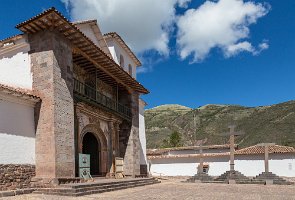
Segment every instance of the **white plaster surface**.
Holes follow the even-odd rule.
[[[106,41],[109,49],[114,60],[117,64],[120,64],[120,56],[121,54],[124,58],[124,67],[123,67],[126,72],[129,72],[129,63],[132,67],[132,77],[136,78],[136,65],[129,55],[128,54],[116,41],[111,39],[107,39]]]
[[[14,49],[16,50],[10,51],[3,51],[6,49],[1,48],[0,59],[0,83],[14,87],[17,87],[31,90],[32,88],[32,76],[30,62],[30,57],[28,53],[29,49],[28,45],[23,46],[25,47]]]
[[[146,150],[146,138],[145,127],[144,110],[145,102],[143,102],[140,98],[139,100],[139,136],[141,148],[140,159],[140,164],[149,164],[147,163]]]
[[[14,103],[10,102],[0,99],[0,164],[35,164],[35,145],[34,112],[34,108],[31,106]]]
[[[90,39],[99,47],[100,47],[98,40],[94,33],[89,24],[77,24],[76,26]]]
[[[200,164],[196,158],[175,158],[173,159],[155,159],[151,161],[151,173],[156,176],[160,174],[168,176],[193,176],[197,171],[197,166]],[[235,170],[239,171],[247,176],[254,176],[258,175],[264,171],[264,159],[263,155],[252,155],[248,156],[238,156],[237,160],[235,160]],[[291,155],[270,155],[270,159],[269,163],[270,171],[280,176],[291,177],[295,177],[295,157]],[[218,176],[225,172],[229,170],[229,159],[225,157],[221,158],[215,157],[217,158],[205,158],[204,162],[209,164],[209,169],[208,174],[212,176]]]

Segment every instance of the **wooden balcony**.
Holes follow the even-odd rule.
[[[97,105],[115,113],[116,114],[130,121],[132,116],[131,109],[108,97],[103,94],[95,89],[81,82],[76,79],[74,79],[74,93],[76,97],[89,103]]]

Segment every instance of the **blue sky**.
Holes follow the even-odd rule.
[[[142,97],[148,104],[147,109],[162,104],[179,104],[195,108],[207,104],[237,104],[247,106],[269,105],[295,99],[295,38],[295,0],[276,1],[278,0],[252,1],[253,5],[261,4],[268,10],[258,16],[255,23],[245,23],[248,30],[247,37],[238,39],[234,44],[250,44],[252,48],[244,49],[228,56],[227,51],[232,44],[223,47],[217,46],[213,47],[201,58],[202,52],[196,49],[183,59],[180,52],[184,50],[179,41],[179,34],[181,27],[179,20],[190,9],[198,10],[205,2],[200,0],[187,1],[187,6],[171,5],[164,5],[156,6],[169,11],[165,6],[169,6],[171,12],[164,16],[151,13],[151,18],[158,15],[162,21],[164,17],[166,27],[160,23],[154,23],[156,18],[149,24],[149,17],[143,16],[146,21],[140,21],[142,27],[138,27],[130,32],[124,30],[130,20],[136,17],[136,11],[129,16],[122,14],[127,20],[126,24],[120,20],[120,25],[116,24],[116,15],[112,18],[107,18],[96,13],[97,10],[91,10],[86,13],[93,13],[80,18],[92,18],[97,17],[102,27],[102,31],[106,32],[117,27],[119,32],[136,51],[143,61],[142,72],[138,74],[138,79],[151,93]],[[44,0],[40,1],[30,0],[23,1],[19,0],[1,1],[0,24],[0,39],[19,33],[13,26],[50,7],[54,6],[68,18],[74,20],[78,19],[81,12],[74,3],[69,0],[60,1],[56,0]],[[154,12],[153,5],[143,5],[144,12],[150,8]],[[161,41],[156,36],[161,33],[168,36]],[[259,50],[259,45],[263,43],[267,44],[267,48]],[[148,38],[144,34],[150,28],[153,32],[148,33],[152,38]],[[193,23],[190,27],[193,34],[197,27]],[[220,33],[221,38],[230,34],[226,32]],[[64,2],[69,2],[71,6],[66,9]],[[218,30],[212,37],[219,37]],[[209,33],[205,40],[211,41]],[[87,0],[90,6],[95,1]],[[187,18],[183,18],[189,20],[183,22],[192,22],[194,21]],[[200,44],[200,40],[195,40],[196,44]],[[193,60],[195,54],[198,60]],[[127,4],[132,0],[126,0]],[[204,13],[210,14],[210,10]],[[142,34],[143,38],[137,36]],[[131,40],[138,37],[138,40]],[[173,18],[172,23],[169,19]]]

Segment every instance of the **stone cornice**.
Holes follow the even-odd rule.
[[[88,104],[82,103],[81,102],[76,104],[75,103],[75,107],[81,112],[97,118],[100,120],[103,120],[107,122],[112,122],[120,124],[122,123],[122,120],[118,118],[109,112],[103,110],[99,108],[87,105]]]

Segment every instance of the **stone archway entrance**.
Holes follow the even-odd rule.
[[[90,132],[88,132],[84,135],[83,139],[82,152],[84,154],[90,154],[90,172],[92,176],[96,176],[101,174],[101,146],[100,141],[96,138],[94,134]]]

